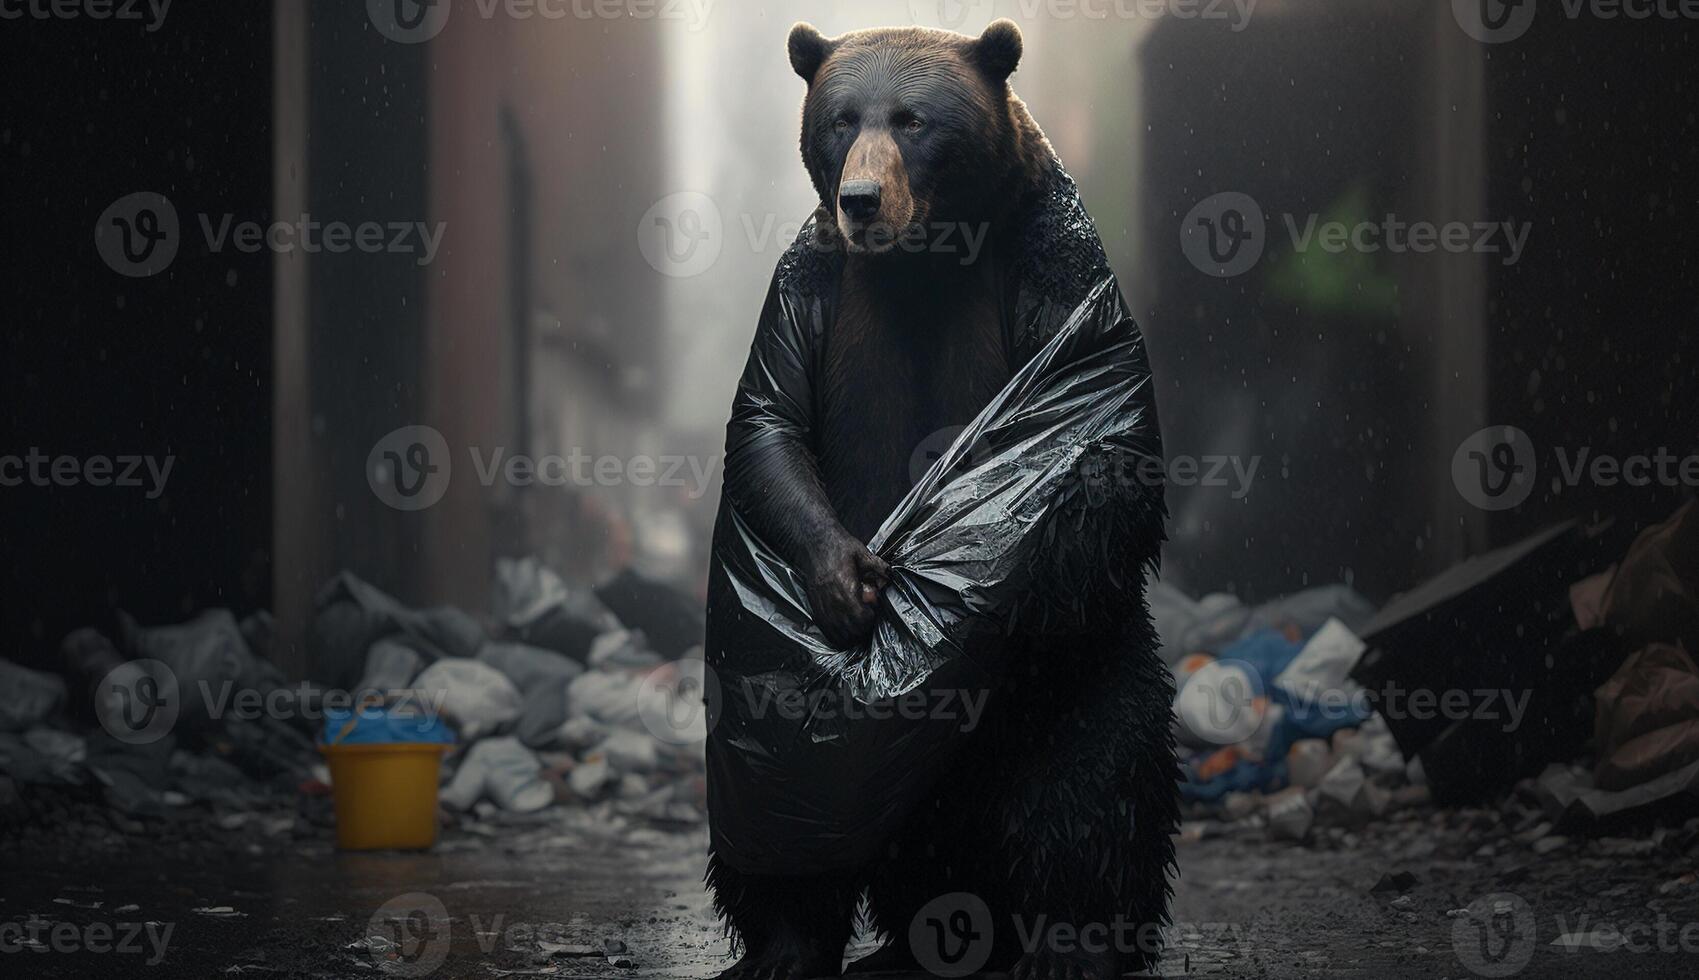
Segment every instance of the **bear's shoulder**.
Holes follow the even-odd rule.
[[[1100,281],[1114,277],[1105,250],[1073,180],[1059,160],[1051,156],[1038,182],[1038,192],[1021,218],[1008,270],[1017,283],[1015,317],[1017,350],[1029,350],[1042,345]]]
[[[829,300],[838,282],[843,260],[841,250],[822,246],[829,239],[823,226],[821,213],[818,208],[804,223],[796,237],[781,256],[776,268],[774,282],[776,288],[794,300],[809,302]]]

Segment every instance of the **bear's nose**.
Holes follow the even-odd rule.
[[[880,186],[876,180],[855,179],[842,182],[840,187],[839,206],[846,216],[857,222],[865,222],[872,218],[878,211],[881,199]]]

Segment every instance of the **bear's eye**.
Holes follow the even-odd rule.
[[[849,119],[840,117],[834,123],[834,131],[841,133],[846,132],[851,128],[852,124]]]
[[[909,116],[904,125],[905,130],[911,134],[920,132],[924,127],[924,122],[917,117]]]

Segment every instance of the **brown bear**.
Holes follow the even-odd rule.
[[[813,622],[833,645],[847,650],[866,640],[889,569],[864,545],[913,484],[915,451],[935,433],[970,421],[1047,341],[1091,288],[1113,274],[1072,182],[1008,80],[1022,55],[1022,37],[1013,22],[999,19],[977,37],[921,28],[871,29],[828,39],[805,23],[789,32],[789,62],[806,83],[800,150],[821,205],[778,265],[728,428],[725,488],[716,529],[716,553],[737,525],[758,535],[802,577]],[[1022,978],[1102,978],[1155,963],[1157,927],[1166,924],[1178,803],[1170,713],[1172,681],[1160,659],[1142,587],[1164,538],[1160,483],[1121,480],[1107,489],[1089,485],[1061,508],[1069,529],[1039,561],[1049,562],[1005,642],[1011,651],[992,690],[984,724],[873,853],[827,867],[801,855],[787,873],[752,865],[723,833],[737,809],[764,807],[760,791],[715,778],[723,761],[758,751],[720,725],[710,732],[710,888],[742,957],[723,977],[783,979],[837,975],[861,905],[886,946],[850,972],[938,968],[910,938],[969,921],[925,922],[923,912],[967,894],[988,920],[956,939],[984,938],[983,965]],[[771,649],[716,560],[709,585],[707,663],[724,675],[755,673]],[[773,361],[785,361],[799,380],[780,393],[763,374]],[[794,337],[783,326],[803,318],[819,331]]]

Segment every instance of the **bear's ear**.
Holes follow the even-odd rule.
[[[811,84],[818,70],[834,48],[832,43],[810,24],[798,21],[790,30],[787,45],[790,62],[796,73],[806,82]]]
[[[994,81],[1005,81],[1018,65],[1022,52],[1023,44],[1021,32],[1013,20],[1001,18],[992,22],[977,39],[972,42],[970,47],[973,59]]]

